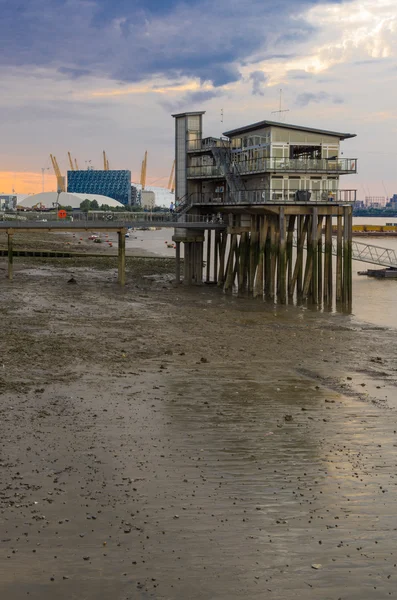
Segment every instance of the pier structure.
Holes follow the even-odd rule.
[[[204,228],[200,231],[178,226],[173,237],[176,244],[176,281],[181,282],[181,243],[184,247],[183,283],[187,284],[216,283],[226,291],[234,289],[282,303],[295,299],[331,305],[334,297],[337,303],[350,305],[352,297],[352,206],[356,198],[356,190],[339,189],[339,175],[357,173],[357,159],[340,157],[340,142],[355,135],[268,121],[264,121],[226,132],[222,138],[202,137],[203,112],[189,112],[175,115],[176,193],[176,210],[182,223],[186,216],[209,214],[209,222],[219,224],[215,231]],[[333,246],[333,232],[336,228],[336,261],[332,260]]]

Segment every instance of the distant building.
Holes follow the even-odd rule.
[[[0,210],[16,210],[17,202],[17,196],[14,194],[10,195],[0,195]]]
[[[365,198],[364,203],[366,207],[379,208],[385,207],[387,202],[387,198],[384,196],[365,196]]]
[[[138,187],[134,185],[131,185],[131,206],[141,206],[141,189],[138,189]]]
[[[84,200],[88,200],[92,201],[96,200],[99,206],[105,205],[114,208],[120,208],[124,205],[110,197],[97,194],[76,194],[68,192],[56,193],[58,192],[43,192],[37,194],[24,197],[18,204],[18,209],[46,210],[51,209],[55,209],[61,206],[66,207],[70,207],[73,209],[79,209],[81,204]]]
[[[67,191],[72,193],[91,194],[98,194],[112,198],[124,205],[131,205],[131,171],[127,170],[111,170],[107,171],[101,170],[84,170],[79,171],[67,171]]]
[[[142,190],[141,195],[141,205],[142,209],[147,210],[152,210],[155,206],[155,193],[152,191]]]

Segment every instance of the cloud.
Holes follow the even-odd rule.
[[[202,104],[210,100],[223,95],[223,91],[216,89],[211,89],[207,90],[200,90],[189,92],[182,97],[173,101],[163,100],[160,103],[167,112],[180,111],[184,109],[189,110],[189,111],[198,109]]]
[[[252,82],[252,94],[255,95],[264,96],[264,84],[266,83],[267,79],[267,78],[263,71],[258,71],[258,70],[251,73],[249,78]]]
[[[249,4],[240,0],[190,0],[184,3],[177,0],[116,0],[19,0],[17,4],[6,0],[0,0],[2,12],[2,49],[0,64],[7,66],[30,66],[54,68],[73,79],[88,74],[128,82],[136,82],[155,77],[179,78],[184,76],[198,78],[202,82],[212,82],[216,88],[241,79],[239,65],[257,53],[283,56],[286,40],[296,46],[316,27],[300,16],[306,9],[326,0],[280,0],[277,4],[269,0],[250,0]],[[275,22],[282,23],[280,31],[275,31]]]
[[[316,93],[308,93],[310,92],[299,94],[297,97],[295,103],[297,106],[304,107],[312,103],[319,103],[326,102],[336,104],[341,104],[345,101],[339,96],[335,96],[323,91]]]

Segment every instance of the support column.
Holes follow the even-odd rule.
[[[293,290],[291,290],[292,277],[293,271],[293,238],[295,227],[296,215],[289,215],[288,225],[287,246],[287,283],[288,297],[292,298]]]
[[[277,283],[278,299],[281,304],[286,304],[286,230],[285,211],[284,207],[280,207],[279,212],[279,243],[278,254],[278,279]]]
[[[226,229],[222,234],[219,252],[219,269],[218,282],[218,286],[224,286],[226,276],[225,271],[225,258],[227,243],[228,235]]]
[[[181,242],[177,241],[176,242],[176,284],[180,284],[181,280],[180,274],[181,276],[180,267],[180,246]]]
[[[312,213],[312,259],[313,263],[312,268],[311,296],[311,300],[314,304],[318,304],[318,208],[313,206]]]
[[[208,283],[210,282],[210,278],[211,258],[211,239],[212,233],[210,229],[208,229],[207,232],[207,250],[206,271],[206,282]]]
[[[224,289],[227,290],[231,289],[233,285],[235,272],[234,267],[234,256],[237,245],[237,234],[231,234],[231,239],[230,244],[229,255],[227,263],[225,280]]]
[[[13,233],[12,229],[7,231],[8,237],[8,278],[11,282],[13,279]]]
[[[324,303],[331,305],[332,301],[333,284],[332,277],[332,216],[328,215],[325,218],[325,245],[324,268]]]
[[[214,259],[214,264],[213,273],[214,283],[218,283],[218,256],[220,251],[220,247],[221,239],[220,233],[217,229],[215,232]]]
[[[320,216],[318,222],[318,227],[317,231],[318,239],[317,243],[318,269],[317,302],[321,304],[323,295],[323,216]]]
[[[253,293],[254,289],[255,275],[256,271],[257,253],[258,235],[257,226],[257,219],[254,215],[251,219],[251,232],[250,236],[249,259],[249,282],[248,287],[249,293]],[[263,217],[258,217],[259,223]]]
[[[184,242],[184,282],[183,280],[184,285],[190,285],[191,283],[191,260],[192,256],[191,249],[191,243],[189,242]]]
[[[300,215],[298,216],[297,231],[297,255],[295,268],[296,270],[296,276],[297,296],[299,300],[302,297],[303,289],[303,247],[306,234],[305,224],[308,218]],[[294,289],[295,270],[294,270],[292,286],[292,294]]]
[[[125,286],[125,236],[126,230],[122,229],[122,230],[118,231],[118,282],[121,286]]]
[[[254,285],[254,297],[261,295],[263,296],[264,290],[264,270],[265,248],[266,241],[267,237],[268,227],[268,221],[266,216],[261,216],[259,222],[259,252],[257,272],[256,279]]]
[[[306,217],[307,221],[307,244],[306,261],[304,277],[303,288],[303,298],[307,299],[306,298],[311,295],[312,280],[313,268],[313,215],[309,215],[311,216]]]
[[[352,208],[349,206],[344,206],[344,221],[343,244],[343,277],[344,283],[343,287],[344,297],[344,303],[348,306],[350,306],[352,301],[352,215]]]
[[[275,295],[275,281],[276,277],[277,257],[276,236],[277,238],[275,219],[274,217],[271,217],[270,230],[270,270],[269,287],[268,294],[270,299],[274,301]]]
[[[342,301],[342,294],[343,282],[342,278],[343,268],[343,239],[342,241],[343,233],[343,224],[342,215],[338,213],[337,220],[337,248],[336,271],[336,302],[339,303]]]

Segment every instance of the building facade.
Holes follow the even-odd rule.
[[[73,193],[94,194],[98,194],[112,198],[120,202],[124,205],[131,205],[131,171],[127,170],[111,170],[107,171],[101,170],[82,170],[80,171],[67,171],[67,191]]]
[[[340,142],[356,136],[352,134],[336,132],[269,121],[263,121],[225,132],[223,138],[203,137],[202,132],[203,112],[189,112],[175,115],[176,193],[176,205],[213,202],[221,204],[239,202],[252,203],[310,201],[321,202],[333,201],[340,202],[353,202],[356,197],[356,190],[344,190],[340,188],[340,175],[357,173],[357,159],[341,157]]]

